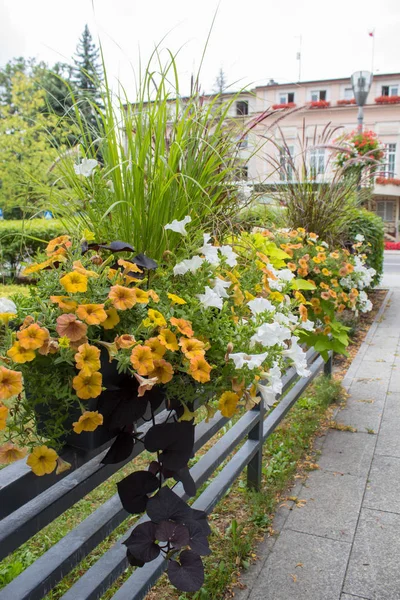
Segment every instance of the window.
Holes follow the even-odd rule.
[[[294,96],[295,96],[294,92],[283,92],[279,94],[279,104],[283,104],[292,103],[294,102]]]
[[[237,116],[241,116],[248,115],[248,101],[237,101],[236,104],[236,114]]]
[[[293,179],[294,161],[293,162],[294,150],[294,146],[289,146],[280,148],[280,181],[289,181]]]
[[[397,85],[386,85],[381,87],[381,95],[384,96],[398,96],[399,94],[399,86]]]
[[[380,175],[387,178],[395,176],[396,166],[396,143],[389,143],[385,145],[384,171]]]
[[[310,152],[310,169],[311,175],[315,177],[316,175],[325,173],[325,149],[311,149]]]
[[[326,99],[327,94],[326,90],[315,90],[311,92],[311,100],[312,102],[319,101],[325,101]]]
[[[353,99],[354,96],[353,89],[350,87],[344,89],[344,99],[350,100]]]
[[[385,221],[395,221],[395,205],[394,201],[376,201],[376,211],[378,215]]]

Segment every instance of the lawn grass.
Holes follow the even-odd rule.
[[[286,488],[296,472],[299,462],[309,450],[312,439],[325,416],[330,403],[341,396],[340,383],[320,377],[297,403],[279,427],[268,439],[264,447],[264,462],[262,487],[259,493],[247,491],[244,473],[210,516],[210,523],[213,531],[210,541],[213,554],[205,559],[206,581],[201,591],[194,594],[180,594],[170,586],[164,576],[148,596],[148,600],[182,600],[190,598],[197,600],[223,600],[227,589],[236,582],[240,568],[247,568],[254,557],[254,548],[258,540],[270,529],[274,512],[282,491]],[[97,488],[0,563],[0,588],[8,583],[116,492],[116,482],[132,471],[148,466],[148,456],[144,453]],[[84,572],[134,524],[138,517],[130,517],[101,544],[96,548],[66,577],[46,596],[46,600],[58,600]],[[108,600],[133,571],[130,567],[103,596],[103,600]],[[197,460],[223,433],[222,429],[197,455]]]

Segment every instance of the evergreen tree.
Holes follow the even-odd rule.
[[[93,107],[94,104],[100,111],[102,107],[100,89],[102,78],[102,68],[100,62],[100,53],[94,42],[88,27],[86,24],[84,30],[78,44],[74,60],[73,81],[80,110],[89,127],[97,129],[96,111]]]
[[[213,91],[218,94],[220,94],[224,92],[227,86],[227,79],[224,71],[222,67],[220,67],[220,69],[214,83]]]

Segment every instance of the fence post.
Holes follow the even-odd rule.
[[[252,458],[247,467],[247,487],[258,491],[261,485],[262,469],[263,434],[263,428],[265,409],[264,401],[260,398],[260,402],[251,410],[259,412],[259,420],[248,435],[248,440],[255,440],[259,442],[257,452],[253,458]]]
[[[332,373],[333,359],[333,352],[330,352],[328,360],[324,363],[324,375],[328,377],[331,377]]]

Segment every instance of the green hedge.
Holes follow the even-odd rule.
[[[16,275],[22,262],[35,255],[39,249],[43,249],[47,241],[65,232],[65,227],[58,221],[54,219],[49,220],[43,219],[34,219],[25,221],[15,220],[6,220],[0,221],[0,264],[3,275]]]
[[[374,286],[378,284],[383,273],[384,243],[384,227],[383,220],[377,215],[365,209],[353,209],[352,216],[348,229],[348,241],[353,243],[356,235],[361,233],[364,237],[366,242],[371,244],[371,251],[368,256],[367,261],[368,266],[373,267],[377,272],[373,282]]]
[[[286,209],[276,205],[269,205],[259,203],[261,204],[254,204],[241,210],[236,217],[233,224],[241,229],[249,231],[254,227],[269,227],[274,224],[277,227],[286,227],[286,222],[285,217]]]

